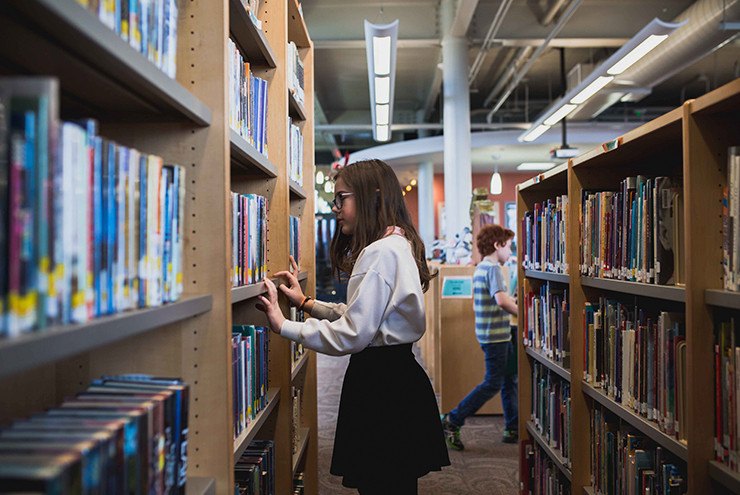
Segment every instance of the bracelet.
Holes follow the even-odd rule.
[[[309,296],[305,296],[303,301],[302,302],[298,307],[299,312],[304,310],[305,303],[306,304],[309,300],[313,299]]]

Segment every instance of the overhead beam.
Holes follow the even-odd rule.
[[[325,132],[339,134],[357,132],[365,132],[372,131],[372,124],[315,124],[314,128],[316,132]],[[491,130],[514,129],[527,129],[531,125],[528,123],[471,123],[471,129],[476,130]],[[443,130],[443,123],[411,123],[409,124],[393,124],[391,127],[393,131],[430,130]]]
[[[454,17],[451,24],[450,29],[448,33],[443,33],[443,37],[447,35],[455,37],[465,37],[473,17],[478,4],[478,0],[458,0],[456,5]]]
[[[625,38],[557,38],[550,41],[549,46],[557,48],[614,48],[623,46],[629,39]],[[336,40],[326,39],[324,40],[314,40],[314,49],[319,50],[354,49],[365,50],[365,39],[343,40]],[[495,38],[492,43],[493,46],[513,47],[538,46],[544,42],[545,38]],[[434,38],[427,39],[398,39],[398,49],[409,48],[441,48],[441,40]],[[480,47],[484,40],[476,39],[470,42],[470,47]]]

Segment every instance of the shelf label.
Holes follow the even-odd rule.
[[[468,299],[472,298],[472,276],[449,276],[443,278],[442,298],[457,298]]]
[[[622,143],[624,138],[620,137],[610,141],[602,144],[602,148],[604,152],[608,152],[618,148]]]

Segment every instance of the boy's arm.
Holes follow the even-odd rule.
[[[494,296],[497,304],[507,312],[513,315],[518,315],[518,306],[516,301],[509,294],[504,291],[498,291]]]

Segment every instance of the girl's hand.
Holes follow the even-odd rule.
[[[277,272],[275,276],[287,278],[288,285],[281,285],[280,289],[285,296],[286,296],[293,306],[298,307],[303,301],[305,297],[297,277],[298,271],[298,266],[293,256],[290,256],[292,271],[285,271]]]
[[[278,297],[277,290],[274,284],[270,279],[266,279],[264,282],[267,289],[267,297],[260,295],[259,299],[262,303],[257,305],[257,308],[265,313],[268,319],[271,330],[280,335],[282,323],[286,320],[278,303]]]

